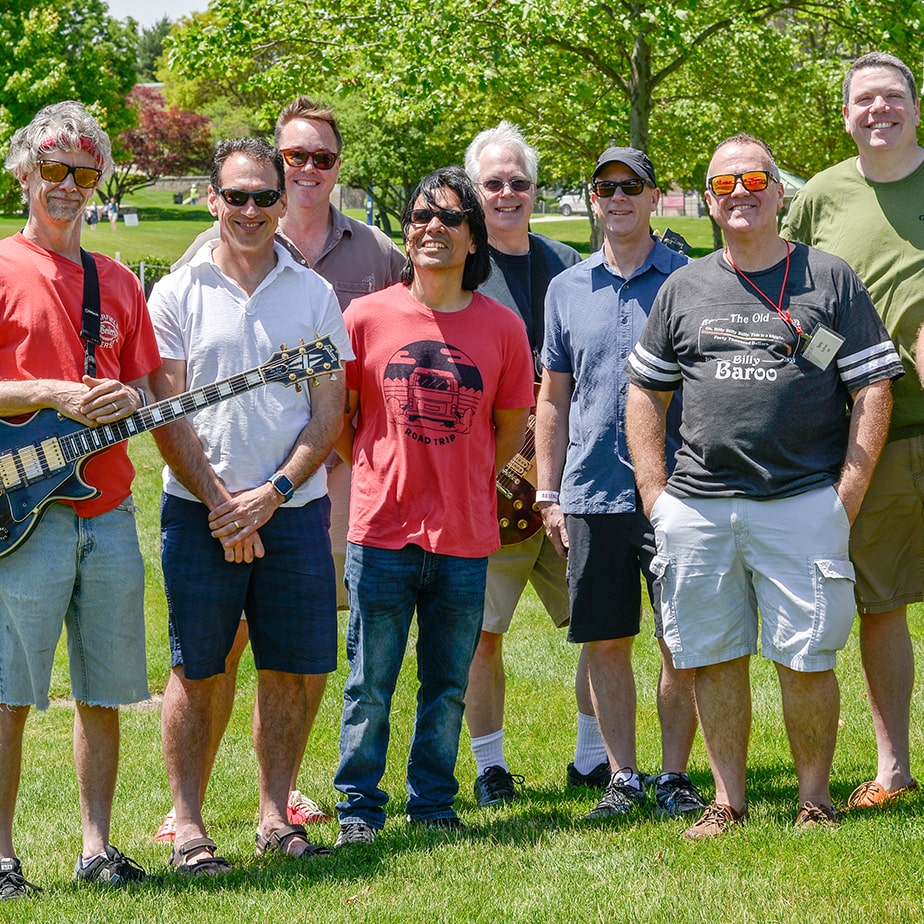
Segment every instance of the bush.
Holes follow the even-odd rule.
[[[146,297],[149,296],[154,284],[161,278],[170,272],[171,266],[165,263],[163,256],[142,256],[139,260],[124,264],[130,269],[141,279]],[[142,280],[141,267],[142,263],[144,267],[144,275]]]

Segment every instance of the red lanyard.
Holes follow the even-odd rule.
[[[744,280],[775,309],[780,318],[798,334],[801,339],[803,332],[799,325],[793,322],[789,310],[783,310],[784,295],[790,267],[791,246],[789,240],[785,241],[787,248],[786,263],[782,285],[778,303],[776,303],[746,274],[737,267],[727,248],[724,255],[740,277]]]

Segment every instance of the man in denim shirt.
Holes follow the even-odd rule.
[[[633,148],[612,147],[600,155],[593,176],[592,206],[606,236],[602,250],[553,279],[547,294],[543,377],[537,408],[538,499],[548,535],[567,559],[571,603],[570,642],[586,643],[594,708],[606,746],[612,775],[603,798],[587,817],[593,819],[632,815],[645,800],[645,780],[637,766],[635,725],[636,691],[631,661],[632,642],[640,629],[641,601],[639,570],[646,576],[662,653],[662,668],[658,697],[662,734],[662,772],[656,779],[657,811],[670,817],[701,810],[704,802],[685,773],[696,726],[691,671],[676,671],[661,637],[659,602],[649,566],[654,551],[650,525],[641,510],[625,441],[624,418],[628,384],[623,367],[643,328],[656,295],[671,272],[690,261],[653,238],[648,221],[660,198],[653,166],[647,155]]]

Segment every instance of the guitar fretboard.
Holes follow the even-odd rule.
[[[64,460],[72,462],[128,439],[133,436],[159,427],[234,396],[251,390],[266,383],[261,369],[257,368],[156,403],[140,409],[128,417],[116,422],[82,430],[58,439]]]

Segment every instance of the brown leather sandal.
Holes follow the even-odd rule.
[[[225,858],[214,855],[216,844],[209,837],[199,837],[188,840],[181,845],[175,845],[170,856],[169,864],[178,873],[191,876],[215,876],[231,872],[231,867]],[[202,849],[210,850],[213,855],[189,862],[185,859],[189,854]]]
[[[329,848],[311,843],[308,839],[305,827],[301,825],[287,825],[274,830],[268,837],[264,837],[258,829],[256,833],[256,856],[263,856],[270,852],[293,858],[330,856],[332,852]],[[290,853],[289,846],[295,840],[304,842],[306,846],[304,850],[299,853]]]

